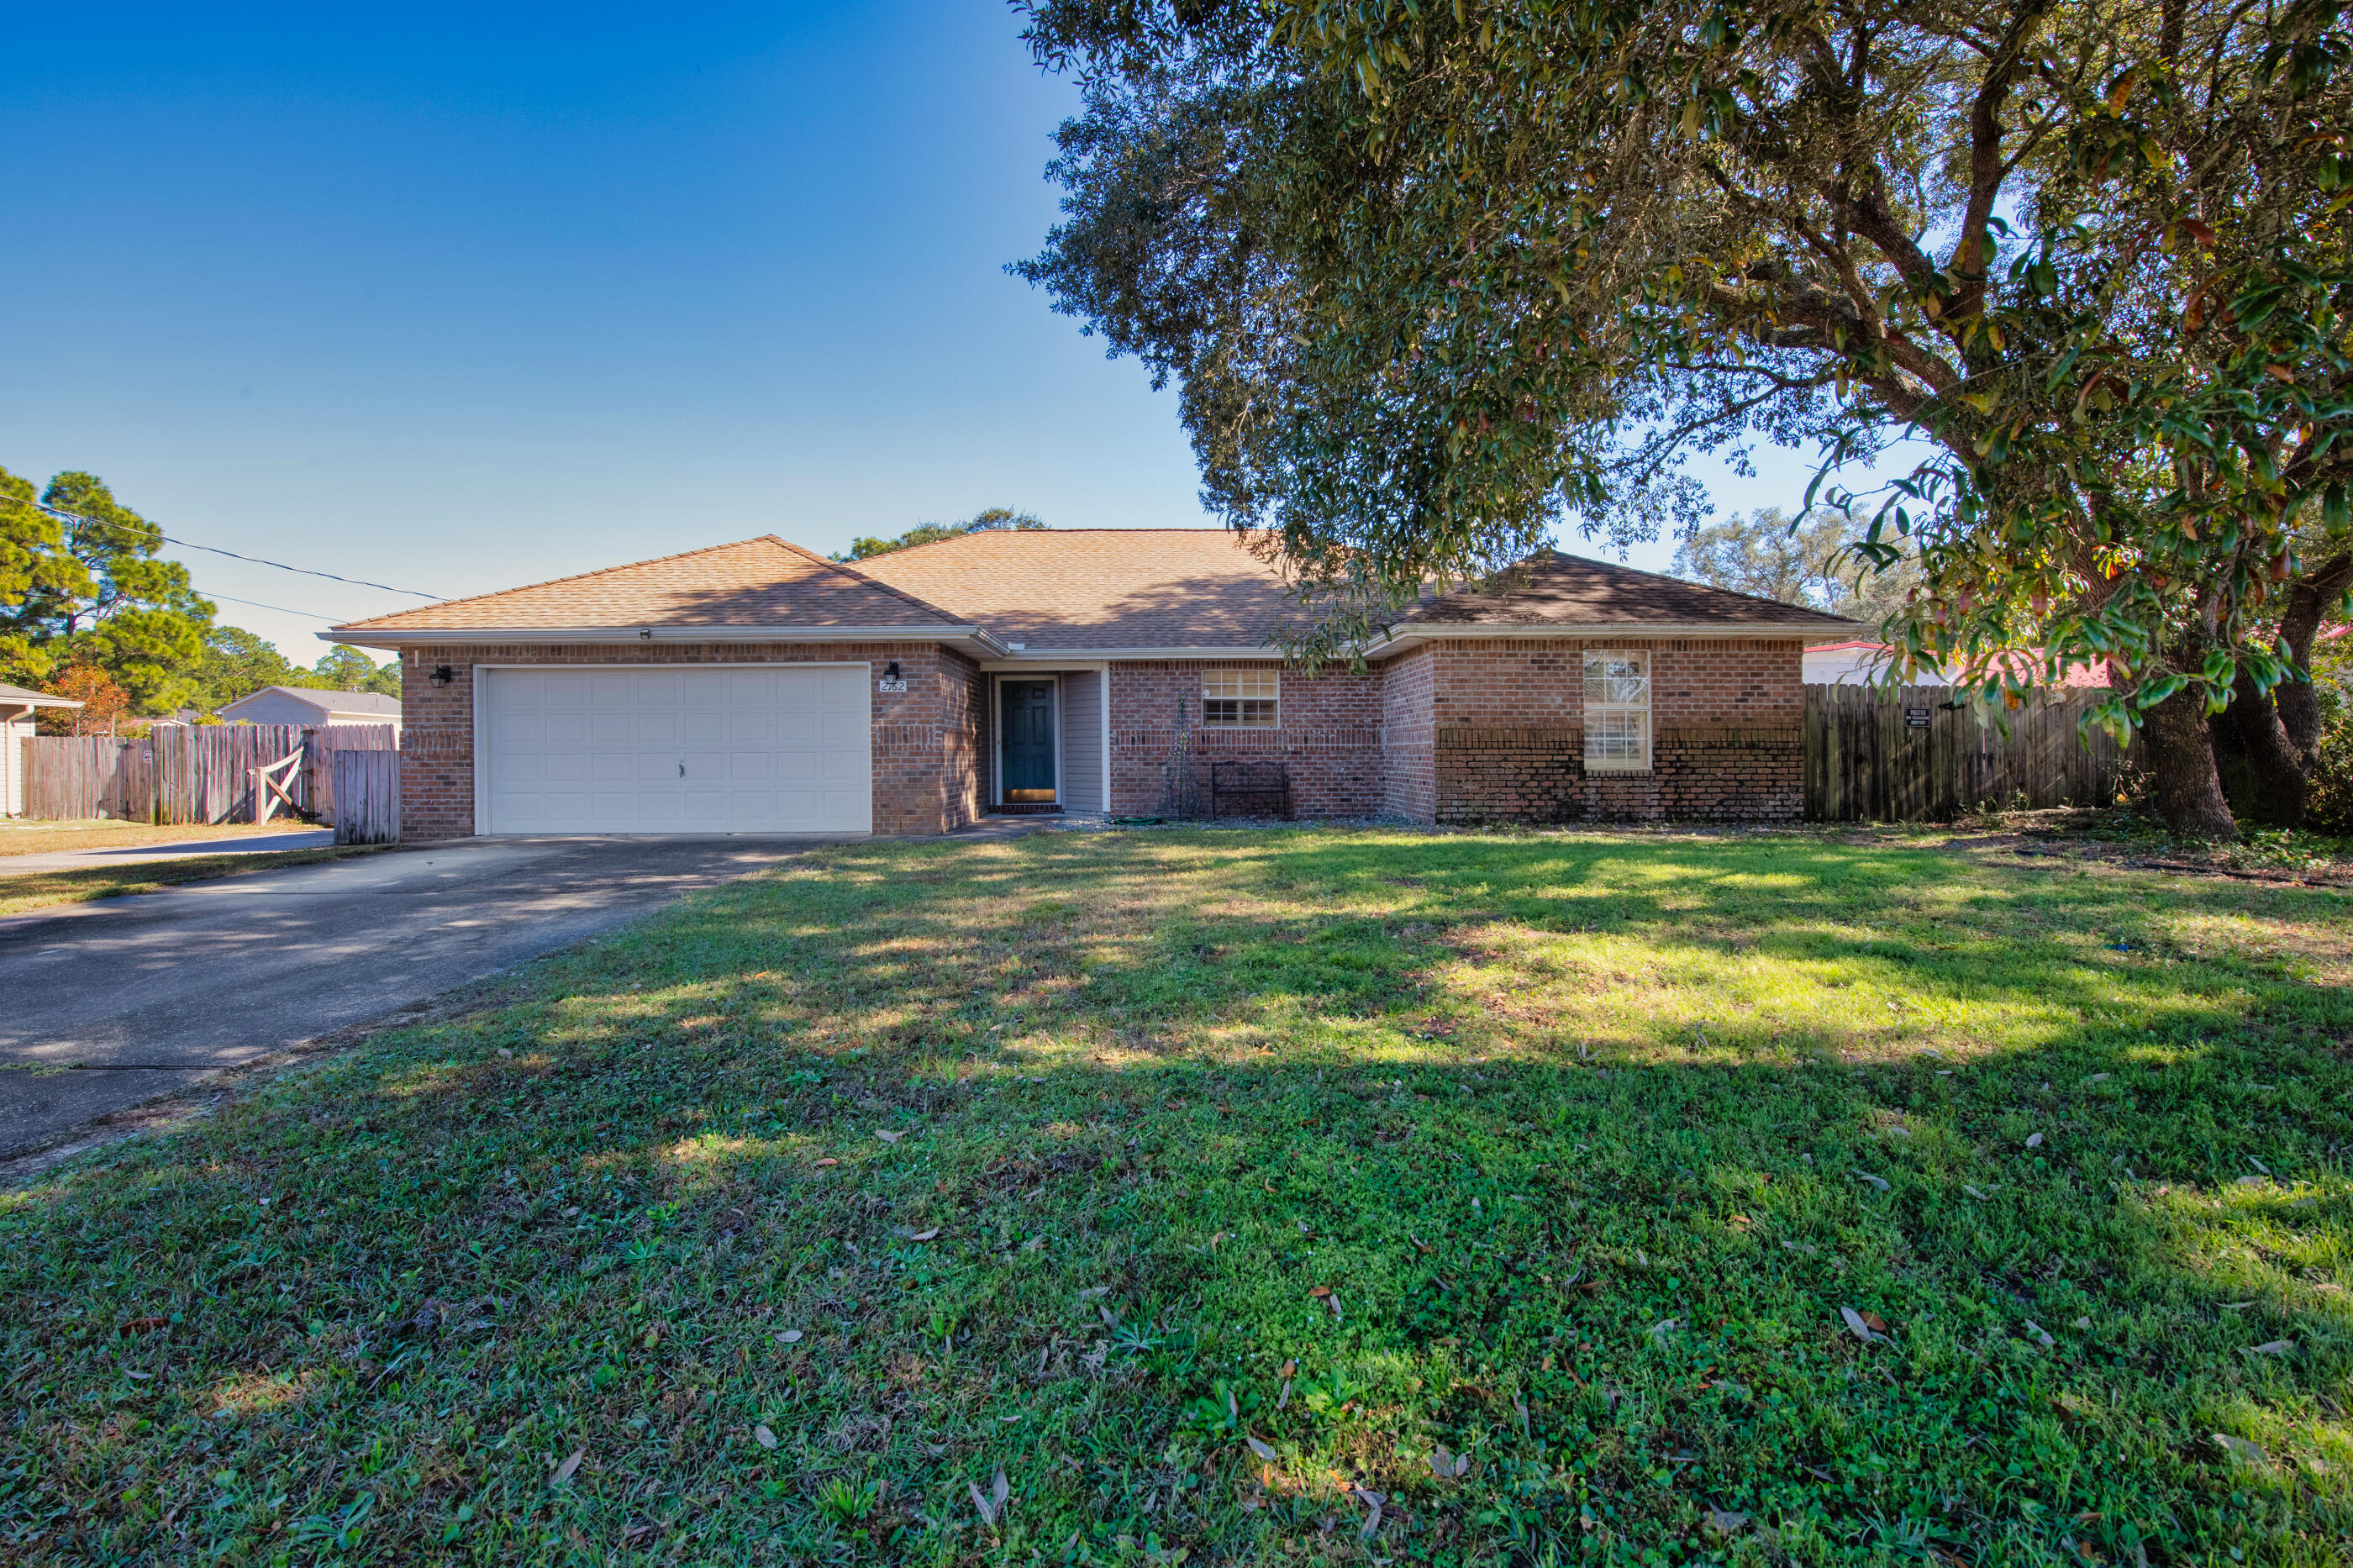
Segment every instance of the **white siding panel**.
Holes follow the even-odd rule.
[[[1103,797],[1103,695],[1106,679],[1101,671],[1071,671],[1060,675],[1060,708],[1059,712],[1061,774],[1059,785],[1059,801],[1066,811],[1097,814],[1107,809]]]

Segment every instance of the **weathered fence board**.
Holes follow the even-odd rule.
[[[2039,697],[2003,713],[1940,687],[1887,688],[1808,685],[1804,733],[1807,817],[1816,820],[1947,820],[1982,805],[2044,807],[2111,803],[2127,752],[2104,730],[2081,731],[2077,720],[2104,693],[2060,690]]]
[[[238,725],[162,726],[144,739],[127,741],[99,737],[39,737],[26,742],[25,816],[60,821],[104,816],[164,824],[206,824],[255,821],[253,772],[298,754],[301,760],[283,781],[297,813],[325,823],[335,816],[331,756],[343,751],[397,753],[396,732],[389,726]]]
[[[400,754],[396,751],[366,750],[340,750],[331,752],[334,795],[338,807],[335,817],[335,841],[339,844],[379,844],[398,842],[400,836]]]

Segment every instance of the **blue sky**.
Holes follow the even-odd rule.
[[[448,596],[476,593],[770,531],[819,550],[1003,503],[1060,526],[1203,526],[1194,470],[1174,404],[1002,268],[1036,248],[1055,215],[1042,167],[1075,94],[1030,65],[1013,15],[991,0],[890,0],[840,6],[223,8],[129,5],[11,13],[12,87],[0,107],[11,242],[0,248],[0,466],[39,481],[61,468],[90,468],[177,537]],[[322,625],[418,602],[184,552],[202,589],[302,613],[220,602],[223,621],[257,629],[307,662]],[[1804,479],[1784,467],[1762,482],[1719,481],[1724,504],[1794,503]]]

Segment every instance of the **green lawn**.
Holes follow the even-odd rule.
[[[494,1006],[290,1073],[187,1131],[82,1162],[0,1199],[0,1558],[37,1561],[763,1563],[2343,1563],[2353,1530],[2351,942],[2344,892],[2094,868],[1909,840],[1845,844],[1816,835],[1479,837],[1303,831],[1072,834],[824,850],[533,968]]]

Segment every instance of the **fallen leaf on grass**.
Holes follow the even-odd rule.
[[[2248,1349],[2244,1353],[2278,1356],[2287,1354],[2295,1349],[2295,1342],[2278,1339]]]
[[[1444,1480],[1457,1480],[1467,1475],[1472,1461],[1470,1456],[1454,1454],[1441,1445],[1433,1448],[1429,1459],[1431,1470],[1438,1479]]]
[[[2268,1457],[2259,1446],[2244,1438],[2227,1434],[2216,1433],[2213,1436],[2218,1445],[2235,1457],[2258,1465],[2268,1466]]]
[[[878,1139],[887,1143],[894,1144],[902,1139],[905,1134],[902,1132],[885,1130],[878,1130],[875,1134]]]
[[[828,1157],[818,1159],[814,1163],[815,1168],[825,1168],[838,1165],[840,1162],[835,1158]]]
[[[585,1458],[586,1450],[585,1447],[575,1450],[553,1471],[548,1483],[550,1487],[560,1487],[568,1483]]]
[[[153,1379],[153,1373],[134,1370],[125,1369],[124,1375],[129,1378],[139,1381],[147,1381]]]
[[[1260,1458],[1271,1464],[1278,1461],[1278,1454],[1271,1447],[1254,1436],[1246,1435],[1246,1443],[1250,1451]]]
[[[2024,1326],[2031,1334],[2035,1337],[2045,1350],[2055,1348],[2055,1341],[2040,1324],[2031,1320],[2024,1320]]]
[[[1409,1234],[1409,1238],[1412,1245],[1421,1253],[1428,1254],[1433,1250],[1430,1245],[1423,1242]]]
[[[776,1334],[778,1343],[789,1345],[800,1342],[804,1336],[802,1331],[795,1330],[788,1330]]]
[[[925,1242],[936,1238],[940,1233],[938,1227],[931,1227],[920,1232],[913,1233],[906,1238],[913,1242]]]
[[[1748,1522],[1748,1515],[1736,1510],[1710,1509],[1706,1514],[1706,1522],[1709,1528],[1721,1534],[1729,1535],[1736,1532]]]
[[[984,1495],[976,1483],[967,1483],[970,1496],[985,1524],[995,1527],[1009,1495],[1009,1488],[1002,1465],[997,1468],[989,1494]]]
[[[1308,1293],[1312,1298],[1320,1299],[1329,1297],[1332,1293],[1331,1287],[1319,1285],[1312,1288]]]
[[[778,1439],[771,1428],[763,1423],[754,1427],[753,1436],[761,1447],[765,1449],[775,1449],[778,1445]]]
[[[1961,1189],[1972,1197],[1981,1201],[1989,1201],[1988,1194],[1973,1185],[1964,1183]]]
[[[1109,1284],[1102,1284],[1082,1289],[1078,1293],[1080,1300],[1093,1300],[1106,1296],[1110,1290]]]
[[[1867,1316],[1857,1311],[1851,1307],[1841,1307],[1841,1316],[1848,1329],[1866,1343],[1886,1341],[1885,1323],[1874,1315]],[[1873,1326],[1873,1322],[1878,1324],[1876,1331]]]
[[[1891,1190],[1891,1184],[1886,1179],[1858,1169],[1854,1169],[1849,1173],[1873,1185],[1877,1189],[1883,1192]]]

